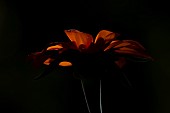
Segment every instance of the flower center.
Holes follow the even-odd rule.
[[[76,56],[73,66],[74,64],[75,69],[78,73],[76,74],[81,74],[79,75],[84,77],[85,78],[87,77],[90,78],[88,77],[93,78],[100,77],[100,75],[105,74],[107,65],[108,64],[108,60],[107,57],[104,52],[98,52],[96,53],[81,53],[78,55]]]

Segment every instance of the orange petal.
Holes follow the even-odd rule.
[[[141,44],[136,41],[130,40],[122,40],[120,44],[114,46],[114,48],[117,48],[126,47],[138,50],[145,50],[145,49]]]
[[[128,47],[124,47],[114,50],[114,52],[119,54],[126,55],[130,55],[130,56],[142,58],[147,59],[152,59],[150,56],[143,52],[135,50],[136,49],[126,48]]]
[[[30,60],[33,64],[33,65],[35,68],[39,68],[43,63],[45,60],[49,58],[49,55],[44,54],[44,52],[45,50],[40,51],[42,52],[35,52],[29,55],[28,56],[28,60]]]
[[[115,47],[115,46],[120,44],[122,42],[119,40],[115,40],[113,41],[103,50],[106,51],[110,49]]]
[[[48,50],[58,50],[63,48],[62,45],[58,45],[60,44],[52,46],[51,46],[46,49]]]
[[[51,58],[48,58],[48,59],[44,61],[45,66],[46,65],[50,65],[51,62],[55,60]]]
[[[115,38],[117,34],[113,32],[105,30],[101,30],[97,35],[94,43],[96,43],[99,38],[103,38],[105,40],[105,44],[115,39]]]
[[[111,42],[107,48],[106,47],[104,51],[106,51],[112,48],[117,49],[124,47],[125,47],[133,49],[140,51],[144,51],[145,49],[141,44],[136,41],[130,40],[115,40]]]
[[[89,51],[96,52],[100,50],[103,50],[105,47],[105,42],[103,38],[99,38],[96,43],[91,46],[91,48],[89,48]]]
[[[64,66],[64,67],[68,66],[72,66],[72,63],[67,61],[63,61],[59,63],[59,66]]]
[[[93,41],[93,39],[92,35],[85,33],[79,31],[74,29],[70,29],[72,30],[64,30],[64,31],[70,40],[76,44],[76,45],[78,49],[80,45],[85,45],[83,46],[87,49]]]

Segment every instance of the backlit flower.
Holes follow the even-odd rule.
[[[37,64],[43,64],[48,66],[47,70],[41,75],[45,75],[57,67],[65,66],[72,66],[75,72],[75,73],[79,73],[80,77],[89,78],[89,77],[94,78],[98,77],[100,78],[102,77],[98,75],[104,75],[111,72],[116,69],[121,68],[126,64],[126,58],[134,58],[147,60],[149,59],[153,59],[148,55],[146,54],[145,49],[142,45],[135,41],[131,40],[119,40],[116,38],[120,35],[119,34],[106,30],[102,30],[97,34],[96,38],[93,38],[93,36],[89,34],[73,29],[69,30],[64,31],[70,40],[69,42],[54,42],[52,43],[47,47],[40,52],[33,53],[31,56]]]

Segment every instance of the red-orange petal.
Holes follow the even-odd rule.
[[[37,52],[33,53],[28,56],[31,61],[32,59],[33,66],[36,68],[40,67],[43,63],[45,60],[49,58],[49,56],[44,54],[43,52]]]
[[[64,31],[68,37],[72,42],[74,42],[78,49],[79,49],[80,44],[81,45],[84,45],[85,49],[87,49],[93,41],[93,39],[92,35],[85,33],[79,31],[74,29],[70,29],[72,30],[64,30]]]
[[[72,63],[68,61],[63,61],[59,63],[59,66],[65,67],[72,66]]]
[[[43,64],[48,65],[50,65],[51,62],[55,60],[51,58],[49,58],[45,60]]]
[[[123,42],[119,40],[115,40],[111,42],[104,50],[105,51],[109,50],[109,49],[113,48]]]
[[[119,44],[114,46],[114,48],[119,48],[126,47],[138,50],[140,50],[144,51],[145,49],[139,42],[132,40],[122,40],[120,44],[119,42]]]
[[[120,54],[125,55],[129,55],[135,57],[147,59],[152,59],[149,55],[144,52],[135,50],[136,49],[126,48],[128,47],[124,47],[114,50],[114,52]]]
[[[116,33],[106,30],[101,30],[97,35],[94,43],[95,43],[99,40],[97,39],[103,38],[105,42],[105,44],[114,40],[115,40],[115,39],[117,35]]]
[[[57,45],[51,46],[48,47],[47,50],[58,50],[63,48],[62,45],[58,44]]]

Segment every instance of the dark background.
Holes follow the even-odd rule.
[[[0,3],[0,80],[0,113],[66,113],[70,112],[77,113],[88,113],[81,88],[80,81],[71,76],[65,71],[59,71],[57,70],[48,76],[37,81],[32,78],[42,71],[34,69],[26,60],[28,53],[42,50],[47,43],[54,41],[69,41],[64,33],[64,29],[75,29],[92,34],[95,37],[100,30],[104,29],[120,33],[125,39],[132,39],[138,41],[146,48],[148,53],[154,58],[154,62],[140,63],[130,63],[125,69],[127,76],[133,85],[132,89],[126,87],[127,85],[124,86],[116,80],[107,81],[113,85],[105,85],[103,95],[108,98],[110,98],[111,101],[103,103],[103,106],[112,106],[108,108],[110,113],[120,113],[124,112],[139,113],[170,113],[170,93],[169,89],[170,83],[169,70],[170,72],[169,59],[170,56],[169,51],[170,48],[169,43],[170,39],[169,32],[170,23],[169,22],[168,3],[163,0],[159,1],[135,0],[102,0],[98,1],[84,0],[72,0],[54,1],[50,0],[41,2],[33,0],[26,1],[16,0],[11,1],[5,0],[1,0]],[[86,87],[86,89],[93,107],[97,106],[96,101],[98,96],[96,82],[90,81]]]

